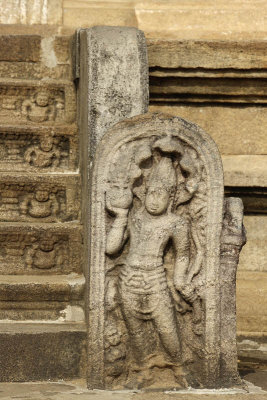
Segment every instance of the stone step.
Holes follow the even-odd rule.
[[[12,323],[0,323],[0,382],[6,382],[17,381],[17,382],[75,378],[82,376],[85,372],[85,348],[86,328],[84,324],[76,323]]]
[[[31,79],[64,79],[72,80],[71,60],[71,46],[72,36],[57,36],[52,26],[45,26],[39,31],[40,27],[33,32],[30,26],[24,25],[25,29],[30,28],[27,35],[21,34],[24,30],[22,26],[17,26],[17,31],[14,26],[9,30],[7,25],[2,25],[0,39],[0,77],[6,78]],[[55,9],[53,1],[53,11]],[[42,37],[42,32],[45,37]]]
[[[84,322],[84,300],[82,300],[54,301],[0,301],[0,321],[3,322],[11,321],[30,322],[47,322],[45,321],[54,322]]]
[[[0,171],[22,171],[30,173],[35,173],[68,172],[72,170],[77,170],[77,160],[78,156],[77,143],[78,139],[77,134],[77,128],[74,124],[55,126],[51,127],[42,125],[14,125],[0,124]]]
[[[78,173],[69,173],[63,174],[55,173],[48,175],[44,175],[24,173],[0,173],[0,193],[1,197],[0,208],[0,221],[29,222],[54,222],[77,221],[79,217],[80,203],[80,186],[79,188],[80,179]]]
[[[66,275],[72,273],[82,274],[81,263],[82,246],[81,225],[72,222],[60,223],[36,223],[32,224],[26,223],[13,223],[0,223],[0,275],[20,275],[24,274],[29,275],[48,275],[53,276],[61,274]]]
[[[50,301],[62,301],[79,300],[83,298],[85,279],[83,275],[73,274],[68,275],[44,275],[40,276],[36,275],[0,275],[0,301],[39,301],[43,302]]]
[[[1,103],[0,113],[1,123],[6,123],[41,124],[51,126],[58,124],[74,123],[76,111],[76,95],[74,86],[71,81],[49,79],[44,81],[40,80],[8,79],[0,78],[0,105]]]

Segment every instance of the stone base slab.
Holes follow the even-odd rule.
[[[0,384],[0,399],[10,400],[16,398],[24,398],[28,400],[49,400],[53,398],[53,400],[99,400],[177,400],[247,400],[267,400],[267,393],[251,384],[249,392],[243,391],[227,390],[203,390],[176,392],[172,391],[166,392],[142,392],[122,391],[118,392],[114,391],[101,391],[97,390],[89,391],[86,389],[84,380],[77,383],[70,382],[40,383],[30,383],[24,384],[8,383]]]
[[[84,362],[86,330],[84,324],[70,323],[61,324],[49,323],[1,323],[0,328],[0,382],[18,382],[54,379],[73,379],[81,376],[81,371],[85,371]],[[1,388],[0,390],[0,398],[5,397]]]

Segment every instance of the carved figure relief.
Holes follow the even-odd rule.
[[[32,246],[28,248],[25,253],[25,261],[28,268],[36,268],[44,270],[51,269],[55,267],[61,267],[64,263],[64,258],[67,256],[66,249],[58,239],[51,234],[47,233],[47,234],[43,236],[39,242],[32,244]]]
[[[0,170],[9,170],[11,166],[17,170],[36,169],[39,171],[46,170],[54,170],[74,167],[73,162],[75,160],[70,160],[70,146],[74,144],[72,139],[62,136],[57,136],[52,133],[41,135],[36,135],[21,133],[3,133],[0,137]]]
[[[89,387],[123,388],[178,388],[190,386],[199,387],[207,386],[207,381],[215,382],[219,375],[220,343],[220,326],[217,322],[220,314],[220,301],[218,293],[220,269],[220,237],[222,228],[223,202],[223,183],[220,159],[217,149],[211,139],[196,126],[180,119],[156,114],[150,114],[126,120],[118,124],[106,134],[99,147],[94,168],[93,183],[91,243],[91,285],[89,295],[89,305],[93,304],[89,314],[89,363],[95,363],[93,369],[89,369]],[[90,351],[91,344],[98,356],[102,350],[101,334],[104,338],[103,360],[98,361]],[[93,311],[103,307],[103,319]],[[105,373],[101,375],[102,361]]]
[[[15,184],[1,183],[0,186],[1,193],[0,204],[0,219],[8,221],[28,220],[31,221],[39,219],[40,221],[50,222],[67,219],[66,200],[66,188],[61,188],[57,186],[53,186],[48,184],[29,184],[19,183]]]
[[[106,192],[106,210],[115,217],[107,236],[106,251],[107,256],[115,256],[123,252],[115,266],[118,270],[116,278],[112,275],[107,278],[117,280],[109,284],[106,295],[110,310],[116,306],[113,299],[117,296],[121,314],[130,340],[133,359],[127,385],[139,385],[136,380],[140,379],[140,385],[154,382],[153,371],[164,366],[171,369],[173,376],[173,384],[185,385],[186,379],[180,376],[182,362],[189,361],[184,344],[184,354],[182,354],[182,333],[178,326],[178,317],[175,310],[181,313],[191,313],[195,333],[201,336],[202,309],[198,286],[194,277],[199,274],[202,263],[201,235],[205,235],[205,230],[197,222],[197,212],[205,220],[205,204],[195,192],[205,189],[205,177],[201,160],[193,149],[172,136],[149,140],[135,146],[131,145],[119,154],[109,176],[109,186]],[[173,268],[168,271],[164,261],[168,252],[173,261]],[[149,347],[145,345],[148,335],[152,339]],[[190,202],[180,212],[179,208],[186,202]],[[153,332],[146,329],[149,322]],[[128,248],[124,250],[128,239]]]
[[[41,274],[43,271],[50,270],[57,274],[61,273],[66,274],[76,270],[70,259],[71,253],[71,249],[70,238],[65,234],[52,233],[48,231],[44,233],[31,232],[11,233],[0,233],[0,255],[1,267],[0,265],[1,274],[19,274],[24,273],[32,275],[33,274]]]
[[[31,165],[38,168],[57,167],[59,166],[61,156],[66,156],[66,153],[61,154],[58,148],[55,147],[53,136],[47,135],[40,137],[39,145],[34,145],[29,147],[25,152],[24,156],[24,160]]]
[[[12,119],[24,121],[29,121],[35,124],[62,121],[66,120],[65,97],[65,87],[53,87],[49,86],[41,87],[35,87],[33,82],[28,82],[23,86],[16,86],[16,84],[10,83],[6,85],[2,82],[0,89],[0,93],[1,97],[0,102],[0,113],[2,122]]]
[[[59,211],[59,204],[55,194],[50,192],[51,188],[42,185],[36,187],[35,192],[25,196],[20,205],[21,215],[28,215],[33,218],[42,218],[53,217],[55,220]]]
[[[22,114],[29,120],[37,123],[47,121],[51,121],[55,120],[56,115],[55,111],[56,111],[54,102],[51,102],[49,93],[46,89],[42,89],[42,90],[38,92],[34,95],[32,99],[26,100],[22,103]]]

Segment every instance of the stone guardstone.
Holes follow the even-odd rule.
[[[215,143],[203,130],[191,123],[180,118],[162,114],[144,114],[118,123],[105,134],[98,144],[93,162],[90,203],[88,284],[87,312],[88,332],[88,387],[92,389],[180,389],[188,387],[203,388],[237,387],[242,383],[237,371],[235,295],[235,276],[240,250],[245,241],[242,201],[235,198],[224,199],[223,172],[221,158]]]

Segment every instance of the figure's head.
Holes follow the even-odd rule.
[[[48,135],[46,135],[40,138],[40,147],[42,151],[48,152],[52,150],[53,146],[53,137]]]
[[[45,252],[49,252],[53,250],[54,250],[55,245],[57,242],[57,240],[51,232],[45,232],[40,238],[38,246],[40,250],[44,251]]]
[[[49,252],[53,250],[54,248],[54,241],[50,239],[46,238],[42,239],[44,240],[41,240],[39,247],[42,251],[47,252]]]
[[[148,182],[147,187],[145,202],[145,206],[147,211],[152,215],[159,215],[164,214],[167,210],[173,198],[174,193],[176,186],[176,174],[172,164],[171,158],[163,157],[156,166],[154,166]]]
[[[48,105],[49,101],[49,95],[47,91],[43,90],[37,93],[35,98],[36,100],[36,104],[41,107],[46,107]]]
[[[38,188],[35,194],[35,197],[38,202],[44,202],[48,200],[49,198],[49,193],[46,189],[42,188]]]

